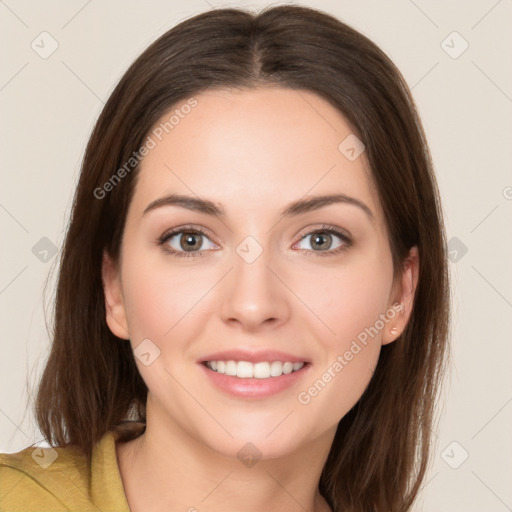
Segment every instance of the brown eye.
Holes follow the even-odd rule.
[[[177,229],[162,236],[159,241],[160,245],[164,246],[165,250],[174,255],[179,256],[202,256],[207,249],[215,248],[216,246],[209,239],[205,233],[197,229],[183,229]],[[208,248],[208,242],[211,244]]]
[[[301,247],[308,252],[332,254],[336,254],[345,248],[351,245],[351,241],[348,236],[334,228],[325,228],[321,229],[318,229],[309,233],[302,238],[300,243],[307,241],[309,242],[309,247]]]
[[[311,239],[311,246],[313,249],[326,250],[331,248],[332,242],[332,234],[325,232],[320,232],[313,235]]]
[[[200,249],[202,245],[202,239],[203,235],[198,233],[188,232],[183,232],[183,235],[179,234],[178,236],[180,248],[186,251],[191,251]]]

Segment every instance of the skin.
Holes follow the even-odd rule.
[[[417,248],[411,250],[403,275],[394,275],[384,216],[377,193],[372,184],[365,154],[350,162],[337,148],[353,130],[338,111],[313,92],[271,87],[247,90],[211,90],[195,96],[199,104],[144,158],[126,221],[119,266],[105,254],[103,272],[108,324],[114,334],[129,341],[134,349],[147,338],[159,348],[161,354],[147,367],[136,357],[138,368],[148,387],[146,434],[133,441],[117,445],[118,463],[131,511],[189,510],[208,511],[330,511],[317,486],[339,421],[360,398],[371,378],[383,344],[393,342],[404,329],[410,315],[419,266]],[[212,352],[234,348],[275,349],[303,356],[312,364],[294,387],[265,399],[232,398],[215,388],[197,366],[197,359]],[[402,309],[307,405],[296,398],[324,374],[364,329],[371,326],[396,303],[404,304]],[[156,241],[168,230],[190,224],[205,229],[208,235],[197,242],[204,257],[179,258],[170,254]],[[281,218],[280,213],[292,200],[340,192],[364,202],[374,215],[373,222],[360,207],[344,203],[332,204],[295,217]],[[221,219],[175,206],[164,206],[142,214],[151,202],[173,192],[209,199],[226,210],[226,217]],[[335,235],[324,245],[331,255],[313,246],[315,236],[325,223],[348,232],[354,242],[339,254],[331,253],[345,242]],[[250,265],[235,250],[248,235],[256,239],[264,252]],[[262,458],[250,468],[241,463],[236,453],[249,441],[262,453]],[[166,244],[180,251],[180,234]]]

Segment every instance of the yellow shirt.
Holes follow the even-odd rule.
[[[0,512],[62,512],[66,511],[81,512],[130,512],[122,482],[117,461],[114,434],[109,430],[94,447],[90,467],[86,465],[85,457],[72,446],[65,447],[45,448],[29,447],[17,453],[9,454],[0,454]]]

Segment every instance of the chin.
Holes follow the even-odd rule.
[[[254,418],[250,424],[224,425],[230,434],[223,432],[213,437],[211,432],[204,432],[200,436],[200,441],[218,453],[226,457],[239,459],[243,462],[244,458],[253,459],[274,459],[284,457],[293,453],[309,441],[307,434],[298,427],[294,425],[291,419],[292,413],[288,419],[284,413],[278,420],[274,416],[271,421],[267,420],[258,422]]]
[[[283,438],[270,441],[263,436],[258,437],[249,435],[245,437],[236,437],[233,439],[225,439],[219,442],[212,442],[212,439],[207,442],[211,449],[223,456],[228,458],[237,459],[243,464],[250,467],[260,460],[277,459],[285,457],[292,454],[300,447],[299,440],[285,443]]]

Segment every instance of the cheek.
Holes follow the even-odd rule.
[[[332,356],[326,366],[317,370],[298,392],[297,399],[301,419],[306,423],[305,427],[313,432],[313,437],[320,434],[325,430],[333,427],[349,412],[362,396],[370,381],[377,363],[380,351],[378,346],[365,346],[360,343],[355,342],[346,347],[346,351],[340,351]]]
[[[208,277],[208,272],[188,271],[173,263],[168,256],[159,250],[144,250],[143,248],[147,241],[140,241],[126,244],[125,252],[126,256],[123,262],[123,292],[126,310],[127,320],[131,334],[135,337],[162,339],[171,332],[174,328],[194,307],[207,289],[207,285],[214,277]],[[190,279],[193,272],[194,278]]]
[[[169,293],[176,287],[176,283],[172,282],[172,289],[169,283],[159,278],[158,272],[152,271],[148,272],[140,268],[137,272],[131,273],[129,279],[126,279],[124,289],[127,320],[133,344],[137,344],[137,338],[159,339],[172,326],[176,310],[179,309],[179,293]]]
[[[171,389],[177,394],[180,387],[175,385],[164,369],[174,375],[181,370],[181,362],[187,355],[187,346],[190,340],[198,338],[205,323],[204,316],[207,302],[204,296],[214,281],[214,277],[207,272],[192,271],[195,278],[191,279],[192,272],[188,272],[175,266],[165,258],[139,255],[134,251],[130,257],[125,259],[124,266],[123,289],[130,340],[140,374],[152,392],[158,395]],[[146,366],[142,360],[137,360],[137,347],[148,338],[155,346],[147,345],[153,361],[153,352],[158,355],[150,365]]]
[[[353,259],[342,264],[337,268],[319,269],[314,272],[304,272],[301,276],[311,276],[306,279],[302,277],[297,282],[295,288],[306,306],[314,312],[315,316],[307,315],[319,326],[316,330],[325,346],[330,352],[343,350],[362,333],[376,324],[382,330],[382,322],[378,322],[380,315],[385,314],[392,283],[392,270],[391,259],[373,257],[370,253],[370,257]]]
[[[306,412],[305,419],[310,418],[313,429],[320,415],[327,424],[334,425],[349,411],[360,398],[370,381],[375,369],[381,349],[381,333],[389,324],[382,319],[390,320],[386,310],[392,281],[392,259],[369,257],[328,272],[315,273],[315,277],[303,282],[302,292],[304,297],[308,297],[310,307],[322,322],[318,323],[317,319],[312,316],[319,342],[323,346],[322,356],[310,378],[299,392],[297,399]]]

